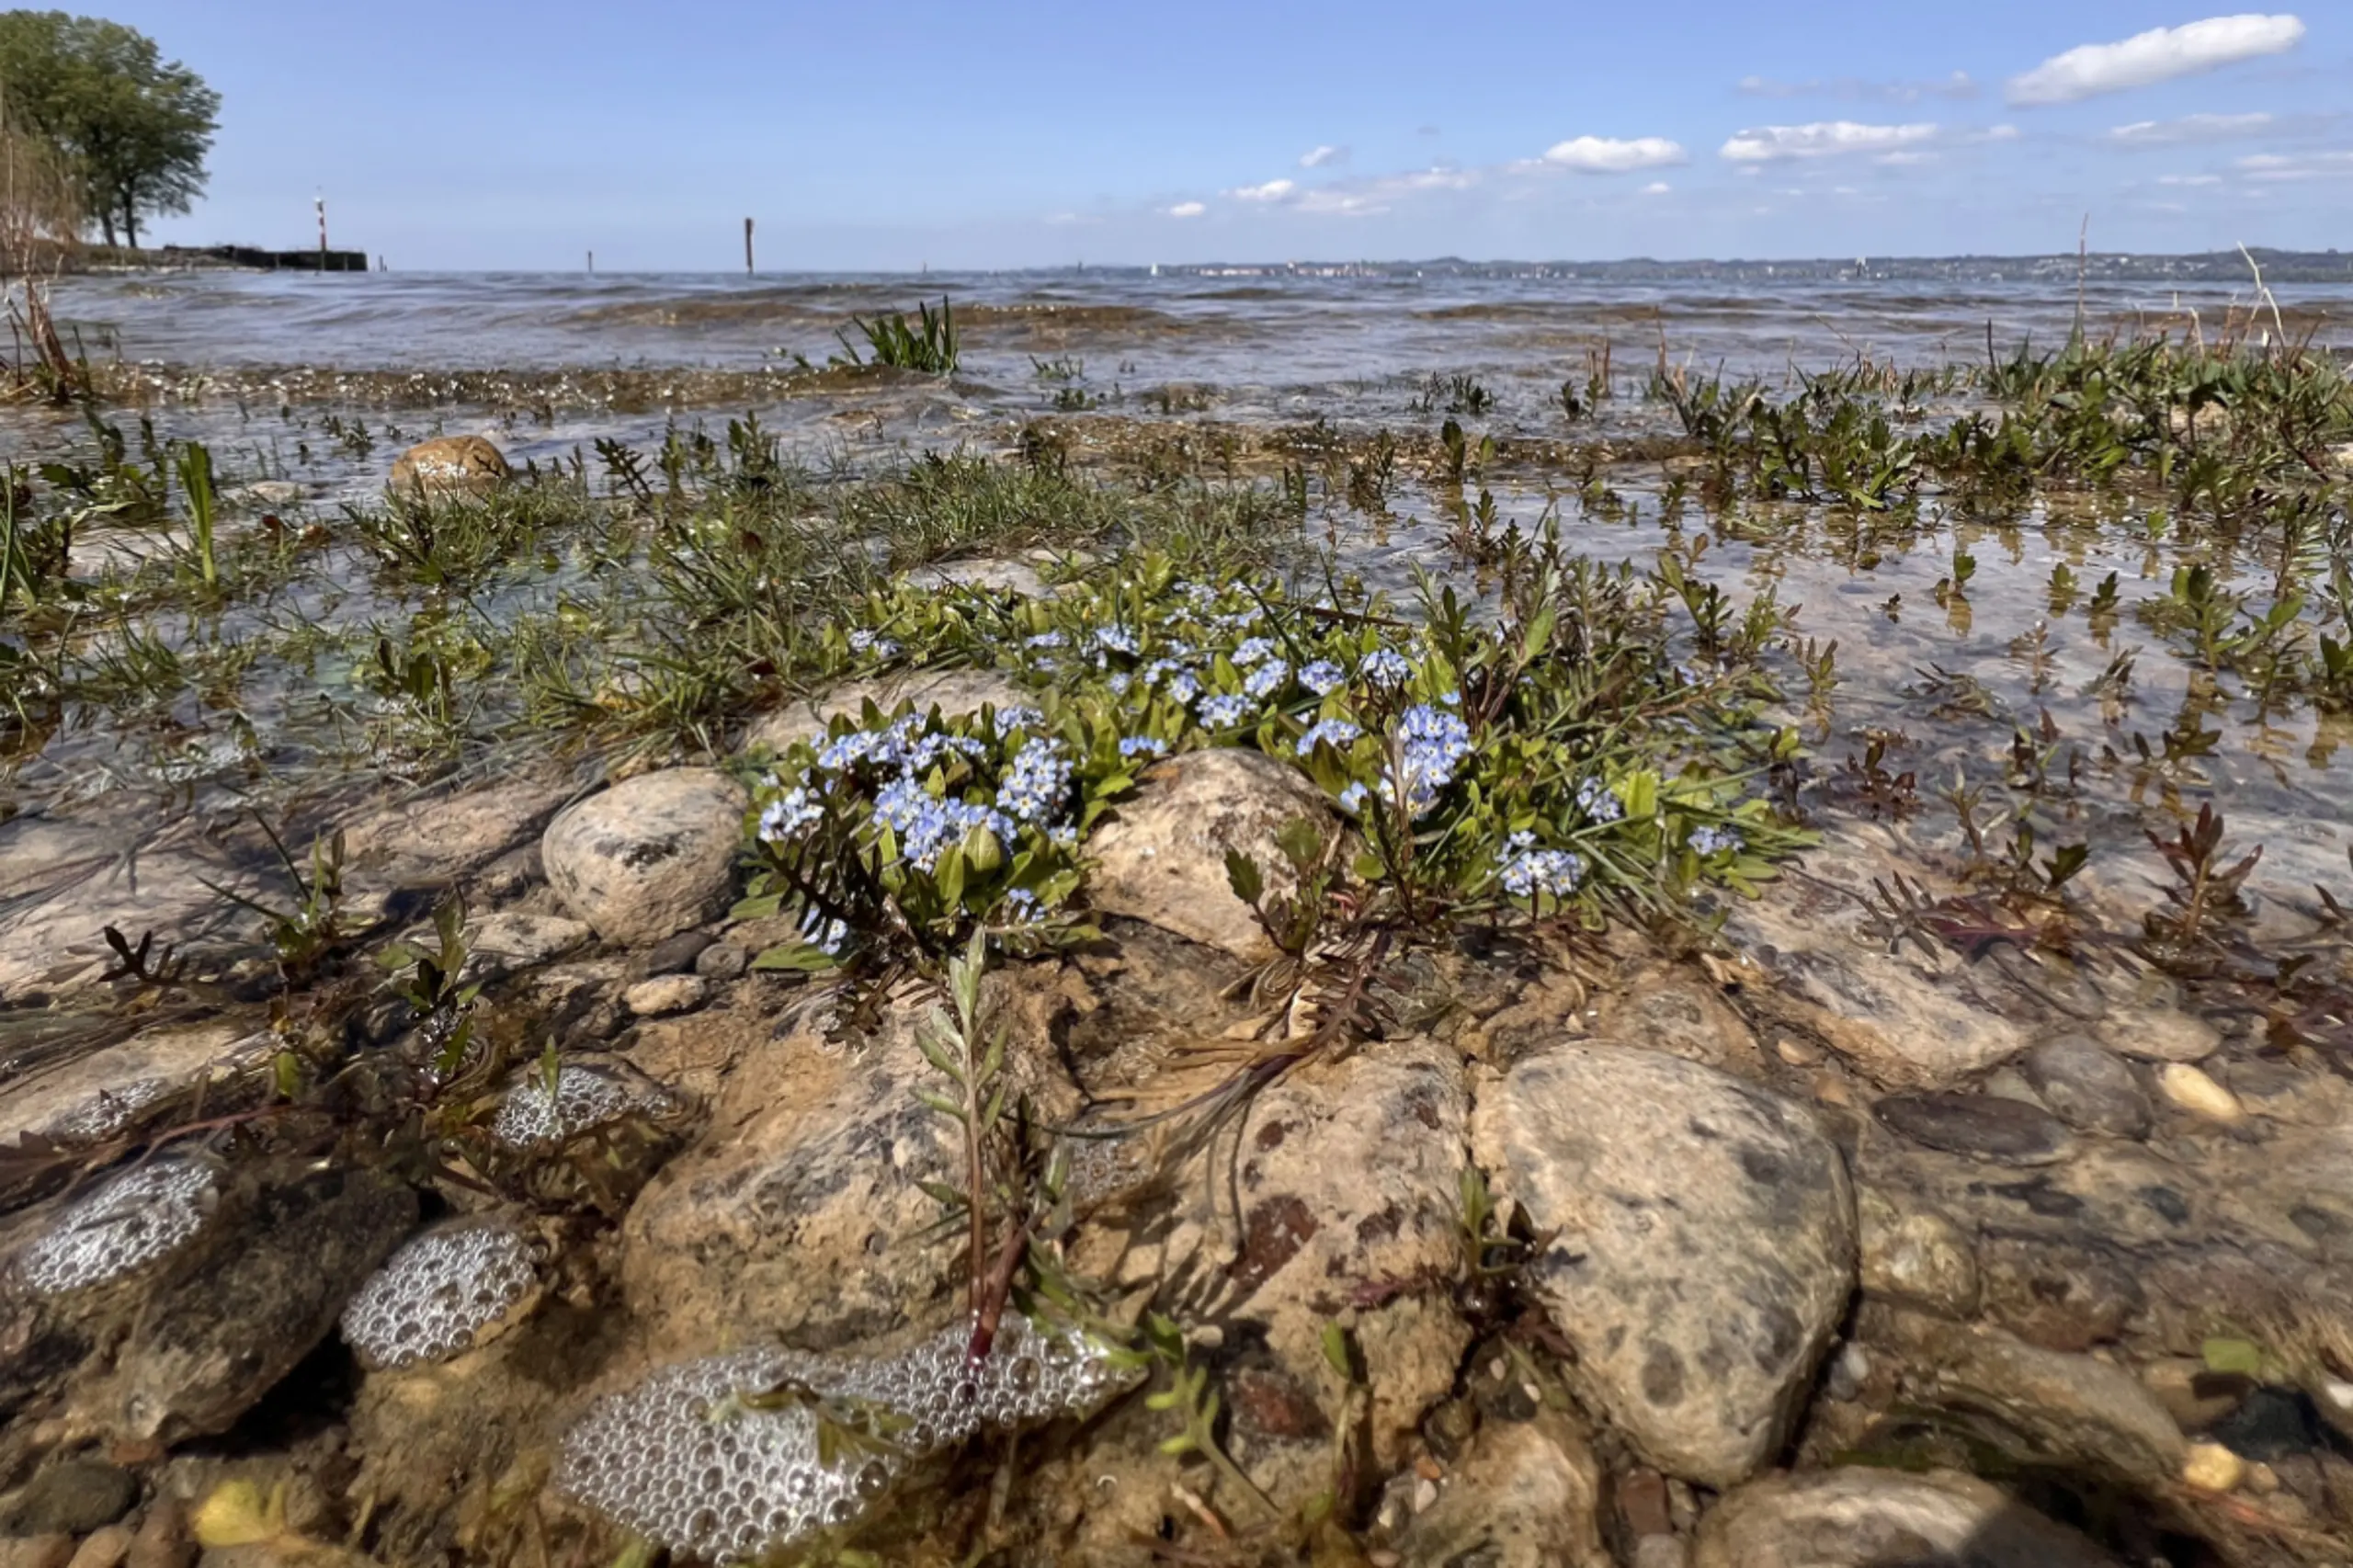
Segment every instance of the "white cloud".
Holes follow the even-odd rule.
[[[1585,173],[1609,174],[1687,164],[1688,154],[1680,144],[1661,137],[1643,137],[1625,140],[1586,135],[1556,143],[1542,154],[1543,163]]]
[[[1178,219],[1188,219],[1201,216],[1206,210],[1205,204],[1197,200],[1188,200],[1166,208],[1166,216]]]
[[[1299,164],[1302,168],[1315,168],[1343,165],[1349,160],[1350,149],[1344,145],[1320,144],[1300,157]]]
[[[1671,193],[1673,187],[1663,181],[1654,181],[1642,187],[1642,194],[1647,196],[1657,196]]]
[[[2166,175],[2158,176],[2157,183],[2162,186],[2177,187],[2209,187],[2222,184],[2222,176],[2211,174],[2196,174],[2192,175]]]
[[[2175,28],[2156,28],[2114,43],[2083,45],[2061,53],[2008,81],[2007,100],[2016,105],[2063,104],[2206,72],[2236,62],[2283,52],[2295,47],[2305,34],[2304,25],[2295,15],[2245,14],[2208,18]]]
[[[1794,126],[1770,126],[1741,130],[1722,145],[1720,156],[1735,163],[1752,165],[1782,160],[1861,153],[1892,153],[1935,141],[1940,132],[1935,124],[1874,125],[1841,120]]]
[[[2324,178],[2353,178],[2353,151],[2335,151],[2295,155],[2258,154],[2237,158],[2234,166],[2246,177],[2255,181],[2276,182]]]
[[[2107,132],[2107,141],[2130,145],[2157,145],[2213,141],[2267,133],[2276,123],[2274,115],[2262,112],[2231,114],[2200,113],[2167,121],[2143,120],[2118,126]]]
[[[1228,192],[1229,196],[1240,200],[1262,203],[1281,202],[1296,189],[1294,182],[1287,178],[1276,178],[1260,185],[1239,187]]]
[[[1877,81],[1847,77],[1786,82],[1756,75],[1745,76],[1737,85],[1738,91],[1752,97],[1782,98],[1819,96],[1856,101],[1910,103],[1929,97],[1961,100],[1976,97],[1980,86],[1966,72],[1955,70],[1949,76],[1929,81]]]

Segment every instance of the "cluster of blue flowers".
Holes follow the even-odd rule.
[[[1167,756],[1168,748],[1166,743],[1152,735],[1131,735],[1121,738],[1118,747],[1120,756],[1126,759],[1156,759]]]
[[[1360,678],[1371,684],[1402,685],[1412,677],[1412,665],[1404,656],[1390,649],[1381,649],[1366,655],[1359,663],[1358,672]]]
[[[1736,830],[1727,827],[1701,826],[1688,835],[1688,844],[1696,854],[1706,857],[1726,852],[1736,852],[1745,846],[1745,840]]]
[[[1532,833],[1514,833],[1506,842],[1512,858],[1502,866],[1501,881],[1506,892],[1517,897],[1533,898],[1541,893],[1559,900],[1574,892],[1583,878],[1586,864],[1581,857],[1569,850],[1534,847]]]
[[[1318,742],[1331,745],[1336,750],[1344,751],[1363,734],[1360,725],[1343,719],[1324,719],[1311,726],[1301,737],[1297,744],[1297,753],[1302,756],[1312,756]]]
[[[849,648],[853,653],[870,655],[878,659],[888,659],[896,656],[901,651],[901,646],[897,642],[871,630],[862,629],[850,632],[847,640]]]
[[[999,786],[996,807],[1017,822],[1048,828],[1063,814],[1073,775],[1073,766],[1060,740],[1038,738],[1026,742]]]
[[[1236,727],[1246,722],[1256,710],[1256,705],[1250,698],[1228,694],[1209,696],[1201,699],[1199,706],[1199,716],[1205,728],[1226,729]]]
[[[1579,809],[1591,823],[1607,824],[1621,820],[1624,814],[1623,807],[1617,796],[1605,781],[1598,778],[1588,778],[1580,783],[1575,793],[1575,801]]]
[[[1401,717],[1395,732],[1399,748],[1404,799],[1416,816],[1430,809],[1472,752],[1468,727],[1460,717],[1427,703],[1409,708]]]
[[[1337,664],[1329,660],[1315,660],[1302,666],[1298,673],[1300,683],[1319,697],[1326,696],[1346,683],[1346,673]]]
[[[1251,697],[1263,701],[1279,695],[1289,683],[1290,673],[1290,665],[1282,659],[1270,659],[1252,669],[1245,680],[1245,691]]]
[[[909,774],[889,782],[876,796],[874,818],[893,832],[903,859],[927,873],[935,869],[941,854],[963,841],[974,828],[988,830],[1002,843],[1011,843],[1017,832],[1012,818],[992,807],[933,796],[915,775]]]
[[[798,836],[823,819],[823,810],[805,784],[798,785],[763,809],[759,821],[758,835],[768,843],[780,843]]]
[[[1275,656],[1276,645],[1272,640],[1263,637],[1253,637],[1240,643],[1231,654],[1231,660],[1237,669],[1246,669]]]

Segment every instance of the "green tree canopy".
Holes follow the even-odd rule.
[[[220,99],[197,74],[177,62],[164,62],[154,41],[122,24],[63,12],[0,11],[0,113],[49,141],[70,161],[82,187],[84,211],[97,221],[109,245],[120,236],[135,246],[143,217],[186,211],[201,190]]]

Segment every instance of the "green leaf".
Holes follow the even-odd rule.
[[[1256,907],[1264,892],[1263,876],[1256,861],[1239,849],[1228,849],[1225,855],[1225,866],[1229,883],[1235,896],[1246,904]]]
[[[753,959],[749,966],[754,971],[817,972],[835,967],[839,960],[816,947],[805,943],[792,942],[770,947],[763,950]]]
[[[1336,1322],[1327,1322],[1323,1326],[1321,1336],[1322,1350],[1327,1364],[1344,1379],[1353,1381],[1353,1368],[1346,1331]]]

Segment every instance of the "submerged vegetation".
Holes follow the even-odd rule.
[[[1931,957],[2133,967],[2254,1023],[2266,1049],[2353,1073],[2353,979],[2338,962],[2346,911],[2327,891],[2309,936],[2256,935],[2245,892],[2263,846],[2237,844],[2211,767],[2238,720],[2276,758],[2289,732],[2326,767],[2353,706],[2353,380],[2318,350],[2081,343],[1912,374],[1861,361],[1782,389],[1654,372],[1647,402],[1674,432],[1572,446],[1495,428],[1496,394],[1468,374],[1415,382],[1408,430],[1037,422],[992,457],[972,450],[810,464],[756,417],[670,426],[651,450],[608,437],[481,496],[403,495],[326,509],[273,498],[267,464],[89,413],[86,451],[0,476],[0,823],[113,789],[258,812],[278,892],[223,892],[265,920],[260,940],[223,945],[125,928],[88,1015],[266,1004],[267,1051],[234,1090],[141,1102],[95,1140],[28,1142],[0,1171],[17,1201],[88,1173],[194,1149],[372,1165],[424,1190],[500,1205],[574,1244],[612,1225],[692,1108],[610,1067],[567,1063],[563,1028],[488,981],[464,903],[350,913],[335,819],[360,790],[547,767],[618,774],[679,762],[721,767],[748,786],[740,930],[763,983],[839,1032],[881,1028],[913,992],[942,1004],[914,1038],[931,1075],[914,1094],[952,1133],[954,1174],[923,1187],[960,1244],[965,1312],[943,1336],[879,1360],[754,1347],[670,1367],[596,1408],[563,1459],[569,1491],[674,1551],[746,1555],[822,1536],[824,1551],[975,1436],[1013,1439],[1147,1381],[1165,1453],[1195,1458],[1224,1484],[1196,1510],[1222,1561],[1321,1561],[1319,1543],[1369,1528],[1366,1351],[1345,1312],[1324,1326],[1333,1482],[1294,1517],[1244,1471],[1199,1347],[1151,1290],[1123,1303],[1074,1261],[1107,1191],[1192,1172],[1286,1076],[1404,1025],[1435,967],[1544,960],[1573,974],[1613,940],[1714,956],[1724,915],[1843,821],[1937,826],[1947,890],[1881,879],[1873,931]],[[1050,1110],[1012,1066],[986,978],[1033,959],[1100,950],[1108,919],[1088,900],[1095,831],[1199,753],[1242,750],[1279,766],[1316,803],[1223,871],[1269,950],[1228,992],[1251,1013],[1110,1103]],[[1455,1276],[1381,1285],[1447,1297],[1536,1401],[1556,1397],[1559,1352],[1517,1299],[1536,1241],[1466,1171]],[[953,374],[958,332],[948,305],[864,323],[849,361]],[[427,1233],[499,1251],[484,1321],[535,1297],[540,1261],[516,1228]],[[356,1334],[375,1364],[459,1353],[478,1325],[467,1314]],[[1546,415],[1586,431],[1631,401],[1600,355]],[[2031,596],[2035,626],[1991,655],[1965,645],[1995,591]],[[1870,636],[1929,622],[1952,662],[1870,667]],[[895,697],[895,681],[950,669],[1004,693],[965,706]],[[1819,562],[1824,593],[1869,592],[1830,642],[1790,583]],[[2129,919],[2103,871],[2130,855],[2158,875]],[[840,699],[813,723],[746,740],[757,719],[817,696]],[[377,437],[340,419],[317,434],[364,460]],[[2058,643],[2097,650],[2070,703]],[[702,1506],[700,1451],[738,1487]],[[676,1472],[637,1462],[656,1431]]]

